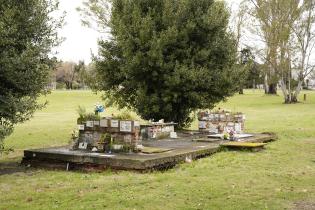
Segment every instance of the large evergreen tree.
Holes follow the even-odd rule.
[[[97,89],[105,92],[104,99],[121,107],[133,108],[143,119],[163,119],[178,122],[180,126],[188,125],[191,120],[190,114],[194,111],[201,108],[211,108],[217,103],[234,93],[237,88],[233,84],[237,78],[234,65],[236,58],[236,51],[235,42],[228,30],[229,14],[223,2],[210,0],[111,0],[111,17],[109,23],[111,30],[111,39],[99,42],[99,55],[96,59],[96,70],[98,74]],[[91,6],[91,12],[98,12]]]
[[[58,42],[56,30],[60,25],[62,21],[57,21],[52,18],[51,14],[57,7],[57,2],[49,0],[0,0],[0,153],[3,149],[3,139],[13,131],[14,124],[25,121],[31,117],[35,110],[43,106],[37,103],[37,98],[42,94],[47,93],[44,89],[49,77],[50,70],[54,62],[48,56],[52,49]]]

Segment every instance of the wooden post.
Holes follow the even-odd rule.
[[[304,93],[304,101],[306,101],[307,97],[306,93],[305,95]]]

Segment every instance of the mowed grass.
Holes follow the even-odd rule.
[[[56,91],[47,97],[49,104],[46,109],[37,112],[34,119],[24,124],[17,126],[13,135],[6,139],[6,145],[15,149],[10,155],[0,157],[0,170],[6,171],[6,167],[15,167],[16,171],[10,170],[0,177],[0,209],[291,209],[315,205],[315,92],[307,92],[307,102],[291,105],[283,105],[281,96],[266,96],[260,91],[247,90],[244,95],[236,95],[218,106],[235,111],[241,111],[247,114],[246,128],[248,132],[276,132],[279,136],[279,140],[268,145],[266,150],[258,153],[242,152],[221,152],[209,157],[201,159],[190,164],[182,164],[168,171],[142,174],[131,172],[123,172],[105,171],[101,173],[87,173],[29,169],[18,173],[20,168],[14,164],[21,160],[23,149],[63,145],[68,143],[71,131],[75,127],[77,114],[76,109],[78,105],[84,105],[92,111],[94,103],[101,101],[100,96],[95,95],[88,91]],[[112,108],[107,110],[106,114],[117,113],[117,109]],[[197,122],[193,122],[192,128],[196,129]]]

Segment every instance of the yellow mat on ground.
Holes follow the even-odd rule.
[[[244,147],[249,148],[262,147],[266,145],[266,143],[258,143],[242,142],[229,142],[221,144],[221,146],[234,147]]]

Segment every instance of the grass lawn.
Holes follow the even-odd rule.
[[[34,119],[24,124],[17,126],[13,135],[6,139],[6,145],[15,149],[13,153],[0,157],[0,204],[0,209],[153,209],[292,209],[315,209],[315,92],[307,92],[307,101],[299,104],[291,105],[283,105],[281,96],[265,96],[262,92],[249,90],[243,95],[236,95],[219,106],[235,111],[241,111],[247,114],[246,128],[248,132],[262,132],[267,131],[276,132],[279,136],[279,140],[267,145],[267,149],[259,153],[241,152],[221,152],[207,158],[201,159],[190,164],[182,164],[175,168],[167,171],[142,174],[131,172],[121,172],[105,171],[101,173],[87,173],[31,169],[23,170],[16,165],[21,159],[23,149],[63,145],[67,144],[70,134],[76,123],[76,109],[78,105],[83,105],[92,109],[95,102],[100,101],[100,97],[87,91],[56,91],[47,97],[49,104],[46,109],[37,112]],[[118,111],[115,109],[107,109],[107,115]],[[196,128],[197,123],[193,122],[192,128]]]

